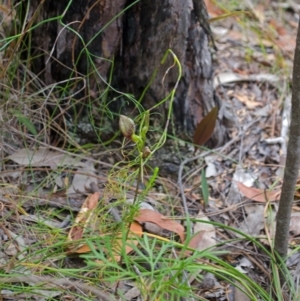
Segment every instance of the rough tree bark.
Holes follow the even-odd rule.
[[[294,199],[294,194],[297,181],[299,176],[300,158],[299,154],[300,146],[300,19],[299,21],[293,69],[292,99],[291,118],[290,130],[285,169],[281,194],[278,211],[277,218],[275,241],[274,245],[276,250],[282,259],[286,259],[288,249],[289,235],[292,208]],[[281,270],[281,281],[284,285],[286,275]]]
[[[207,20],[205,14],[203,0],[163,0],[139,1],[113,21],[99,34],[106,24],[125,8],[134,3],[134,0],[117,0],[113,1],[101,0],[64,0],[56,1],[46,0],[42,1],[32,0],[29,15],[33,15],[37,11],[34,23],[61,15],[61,23],[57,20],[50,21],[36,28],[31,34],[32,54],[34,71],[47,85],[68,79],[72,74],[72,70],[76,70],[76,75],[87,75],[90,67],[85,55],[79,56],[83,46],[78,36],[72,31],[78,32],[95,58],[95,62],[98,71],[104,79],[107,79],[112,64],[104,59],[114,59],[113,87],[120,91],[133,94],[137,99],[148,83],[155,68],[159,66],[161,60],[169,47],[178,56],[183,68],[183,76],[179,84],[174,105],[174,118],[178,136],[192,136],[196,126],[207,112],[211,110],[214,106],[219,105],[214,97],[212,81],[213,74],[211,53],[209,43]],[[174,67],[161,83],[166,71],[172,62],[170,59],[169,63],[159,68],[156,76],[142,103],[146,107],[150,107],[163,99],[174,85],[177,77],[177,71]],[[92,74],[89,78],[89,85],[83,94],[79,94],[82,98],[92,95],[97,98],[101,93],[105,85],[98,75]],[[225,128],[219,119],[213,139],[213,146],[221,145],[225,138]],[[116,100],[116,107],[120,108],[122,104],[122,97]],[[161,114],[166,109],[161,107]]]

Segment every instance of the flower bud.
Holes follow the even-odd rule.
[[[149,156],[151,153],[151,151],[149,147],[145,146],[143,150],[143,157],[144,159],[148,157],[149,157]]]
[[[136,128],[135,124],[133,120],[123,115],[120,115],[119,123],[119,127],[122,133],[126,138],[131,139],[132,139],[132,136],[135,132]]]

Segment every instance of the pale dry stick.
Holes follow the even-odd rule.
[[[221,239],[215,238],[216,241],[220,243],[222,243],[224,244],[216,248],[216,250],[219,251],[224,251],[223,255],[232,254],[232,251],[230,250],[236,249],[237,251],[236,253],[240,255],[243,254],[244,256],[247,252],[247,254],[252,254],[252,255],[257,257],[258,253],[249,249],[242,247],[237,246],[233,243],[232,242],[228,242],[224,243]],[[236,239],[238,238],[242,240],[245,238],[238,237],[234,232],[226,231],[230,236],[232,239]],[[264,260],[268,260],[269,259],[269,255],[259,254]],[[220,237],[221,235],[224,239],[228,239],[225,235],[220,233]],[[236,241],[234,242],[240,242],[240,240]],[[227,252],[225,254],[224,250],[225,251]]]
[[[241,207],[245,204],[251,201],[248,200],[250,199],[245,199],[247,200],[242,201],[238,204],[235,204],[227,207],[221,210],[219,210],[215,212],[205,212],[205,214],[203,214],[197,215],[197,218],[210,217],[211,217],[228,212],[232,212],[237,210],[237,209]],[[216,221],[219,222],[221,221]]]
[[[189,171],[189,173],[183,176],[183,180],[184,178],[186,183],[188,181],[192,178],[197,175],[199,175],[199,171],[203,169],[205,167],[203,166],[199,167],[197,166],[193,168]]]
[[[245,251],[244,249],[243,253],[245,256],[246,257],[253,263],[260,268],[263,273],[267,276],[271,284],[272,280],[272,276],[264,266],[264,265],[259,262],[255,259],[256,258],[248,254],[249,250]],[[269,259],[269,257],[265,255],[266,259]],[[254,255],[257,257],[257,254]]]
[[[72,98],[78,94],[82,91],[86,89],[87,84],[86,83],[86,79],[85,79],[82,74],[82,77],[74,77],[51,84],[50,84],[45,88],[42,90],[50,89],[50,90],[48,94],[49,95],[45,94],[46,97],[44,101],[44,104],[46,104],[51,95],[52,97],[54,93],[52,93],[55,87],[59,86],[59,85],[64,83],[68,83],[73,80],[75,81],[76,80],[78,81],[79,79],[83,81],[84,85],[78,90],[76,91],[72,94],[65,97],[63,97],[59,98],[60,101],[65,100],[70,100],[65,104],[69,104],[71,98]],[[55,59],[54,59],[64,67],[72,71],[72,69],[67,66],[63,64],[59,61]],[[37,91],[36,93],[34,93],[30,96],[38,95]]]
[[[64,30],[68,30],[68,28],[66,28],[75,23],[79,23],[81,22],[76,20],[67,24],[64,24],[64,26],[59,32],[57,35],[56,40],[54,42],[53,46],[51,50],[48,58],[45,63],[46,64],[48,64],[50,59],[52,56],[54,52],[55,48],[56,45],[58,41],[60,36]],[[59,58],[59,55],[58,56]]]
[[[266,195],[265,196],[265,197],[267,201],[264,208],[264,228],[266,235],[267,240],[269,245],[272,246],[272,240],[271,236],[272,236],[269,230],[268,223],[267,225],[266,217],[268,216],[268,212],[267,212],[270,207],[270,199],[269,201]],[[274,227],[273,232],[274,234],[275,230],[274,223],[275,223],[275,219],[274,218],[272,223],[270,223],[271,228],[272,227]]]
[[[169,67],[168,68],[164,74],[163,79],[162,77],[161,83],[164,89],[167,90],[167,89],[164,85],[165,78],[170,70],[176,66],[176,62],[174,59],[174,63]],[[177,83],[176,86],[174,88],[176,91],[177,87]]]
[[[208,212],[201,214],[197,215],[197,218],[209,217],[213,217],[220,214],[232,211],[234,211],[238,208],[243,206],[245,203],[249,202],[248,198],[247,200],[242,201],[238,204],[236,204],[215,212]],[[166,220],[170,219],[177,220],[182,220],[185,218],[181,216],[176,217],[172,216],[165,216],[161,218]],[[213,221],[220,223],[222,223],[218,220],[216,219]],[[195,218],[194,216],[193,218]]]
[[[47,276],[22,275],[6,277],[1,277],[0,280],[1,283],[22,283],[20,282],[28,283],[32,283],[39,284],[44,283],[49,285],[50,284],[62,287],[65,286],[70,286],[76,289],[79,289],[87,293],[91,293],[101,300],[110,301],[115,301],[117,300],[112,294],[105,292],[94,286],[89,285],[78,281],[77,282],[62,278],[54,278]]]
[[[271,131],[270,136],[272,139],[275,135],[276,117],[276,113],[279,111],[280,107],[283,103],[284,102],[283,95],[285,95],[288,93],[286,92],[284,93],[282,93],[282,97],[281,95],[277,101],[276,100],[275,106],[272,111],[271,120]],[[281,90],[286,91],[287,91],[287,89],[285,81],[284,82],[284,88]]]

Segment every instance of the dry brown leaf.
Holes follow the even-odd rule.
[[[221,15],[225,13],[225,11],[221,9],[221,8],[216,5],[215,5],[214,1],[208,0],[204,0],[207,10],[211,18],[212,17],[216,17]]]
[[[202,229],[201,231],[195,234],[190,241],[189,245],[187,245],[191,248],[196,249],[199,243],[203,237],[205,233],[204,229],[203,231]]]
[[[75,219],[75,224],[70,230],[68,236],[68,240],[71,241],[77,240],[82,238],[85,229],[93,216],[94,210],[97,206],[100,195],[100,192],[95,192],[87,197]]]
[[[201,210],[196,217],[197,218],[197,222],[195,222],[194,229],[194,233],[197,233],[196,234],[192,239],[190,243],[194,243],[193,244],[197,243],[195,248],[198,250],[204,250],[213,246],[216,244],[216,232],[215,227],[211,224],[207,223],[205,223],[210,221],[210,219],[206,216],[204,214]]]
[[[244,233],[248,234],[252,236],[258,236],[265,227],[265,204],[261,205],[262,204],[252,204],[244,207],[245,210],[247,215],[243,221],[239,224],[238,229]]]
[[[288,33],[286,29],[280,24],[279,25],[278,20],[274,19],[274,18],[270,20],[269,23],[270,26],[275,29],[278,34],[278,35],[283,36],[287,35]]]
[[[296,46],[296,42],[295,37],[288,35],[284,36],[279,36],[278,40],[276,40],[276,44],[283,50],[289,52],[293,52]]]
[[[138,245],[138,241],[134,238],[136,238],[136,236],[141,237],[143,233],[143,231],[142,227],[139,223],[135,222],[132,222],[130,225],[130,230],[127,238],[127,242],[130,242],[130,244]],[[113,254],[114,258],[116,261],[120,261],[121,257],[120,254],[122,246],[123,239],[122,238],[122,234],[119,234],[117,239],[114,242],[114,247]],[[129,244],[126,244],[125,247],[125,252],[126,254],[130,253],[133,249]]]
[[[146,209],[142,209],[139,211],[139,215],[138,215],[134,218],[137,222],[142,223],[147,222],[151,222],[158,225],[163,228],[170,231],[175,232],[180,238],[183,243],[184,239],[184,228],[182,225],[175,221],[171,220],[159,213],[152,210]]]
[[[74,248],[74,246],[70,251],[69,250],[67,254],[82,254],[90,252],[91,250],[89,246],[85,244],[81,245],[78,245],[80,246]]]
[[[246,291],[246,290],[236,279],[235,281],[236,285],[233,286],[234,292],[234,300],[243,301],[251,301],[251,299],[243,292]],[[243,291],[239,288],[242,288],[244,291]]]
[[[143,231],[142,227],[139,223],[135,222],[130,223],[130,228],[127,239],[127,242],[130,242],[130,245],[126,243],[125,248],[125,252],[126,254],[130,253],[133,249],[131,245],[134,244],[134,245],[138,245],[138,241],[136,238],[137,236],[140,237],[143,235]],[[122,238],[122,233],[120,233],[116,235],[116,239],[113,241],[112,252],[112,256],[114,260],[118,262],[122,259],[121,258],[120,252],[121,253],[123,239]],[[103,264],[103,262],[98,260],[96,260],[97,263],[102,264]]]
[[[246,197],[254,201],[265,203],[267,201],[278,201],[280,197],[281,191],[277,190],[275,190],[269,191],[252,187],[248,187],[243,184],[243,183],[236,181],[235,181],[241,193]]]
[[[216,105],[207,115],[203,117],[203,118],[200,122],[196,127],[194,134],[193,139],[194,144],[202,146],[211,136],[215,128],[216,122],[218,115],[218,108]]]
[[[95,182],[95,178],[92,176],[96,176],[96,171],[94,166],[94,162],[88,161],[84,162],[85,166],[78,168],[78,169],[74,176],[71,184],[68,188],[66,192],[67,195],[74,193],[80,192],[85,193],[92,183]]]
[[[84,166],[85,164],[84,162],[80,162],[80,159],[76,158],[58,151],[53,150],[46,147],[41,147],[36,150],[30,150],[25,148],[21,149],[9,156],[7,158],[21,165],[37,167],[42,166],[50,166],[51,168],[55,168],[58,166],[64,166],[68,165],[75,166]]]
[[[216,234],[215,227],[211,224],[205,222],[210,221],[208,217],[206,217],[202,211],[199,211],[197,218],[196,216],[197,220],[194,225],[194,229],[193,229],[195,234],[190,241],[188,245],[191,248],[198,250],[204,250],[209,248],[215,245],[216,243]],[[192,251],[188,251],[184,254],[189,255],[190,255]]]
[[[250,95],[240,94],[236,94],[233,96],[248,107],[246,108],[252,109],[264,105],[260,102],[254,101],[255,97],[254,95],[248,96]]]
[[[141,294],[141,292],[139,288],[133,285],[133,283],[129,284],[134,286],[133,287],[127,291],[124,295],[124,300],[132,300],[140,299],[142,298],[138,298]]]
[[[130,226],[130,230],[128,235],[127,242],[129,241],[131,244],[138,245],[138,241],[134,238],[137,236],[141,237],[143,233],[143,231],[142,227],[139,223],[135,222],[132,222]],[[119,261],[120,261],[121,257],[120,255],[122,244],[122,234],[117,234],[117,238],[114,240],[113,247],[114,248],[112,251],[114,260]],[[85,244],[80,245],[75,247],[76,248],[72,247],[68,253],[69,254],[75,254],[73,253],[80,254],[90,252],[91,250],[89,246]],[[125,245],[125,250],[126,254],[130,253],[133,249],[130,245]],[[101,263],[101,260],[96,262]]]
[[[10,244],[9,242],[9,244],[5,246],[4,250],[5,254],[12,256],[16,256],[18,252],[17,248],[15,244],[11,242]]]
[[[300,212],[294,212],[291,214],[291,218],[289,231],[293,233],[291,234],[294,236],[299,236],[300,232]]]
[[[261,24],[263,24],[265,20],[265,5],[261,4],[259,4],[254,8],[252,9],[254,10],[252,10],[254,14]]]
[[[287,29],[283,27],[283,25],[278,23],[278,20],[274,19],[272,19],[269,21],[269,25],[276,31],[278,35],[276,40],[275,41],[276,44],[283,50],[290,52],[290,51],[294,51],[296,44],[296,39],[294,35],[291,35]]]

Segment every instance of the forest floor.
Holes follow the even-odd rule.
[[[167,177],[153,170],[144,171],[145,184],[140,183],[141,174],[137,172],[136,161],[125,163],[125,154],[133,145],[126,145],[125,149],[92,151],[82,148],[80,154],[49,145],[46,140],[38,149],[32,150],[35,141],[30,122],[20,115],[19,119],[27,130],[27,136],[10,125],[4,126],[1,156],[5,159],[1,165],[0,215],[0,300],[214,300],[222,301],[277,300],[300,300],[299,274],[300,262],[300,219],[299,192],[296,188],[290,231],[290,255],[286,263],[287,284],[282,290],[278,282],[279,269],[275,265],[272,244],[286,152],[291,99],[291,76],[300,5],[288,0],[286,4],[266,0],[264,4],[240,3],[238,12],[236,3],[226,3],[226,8],[214,5],[212,1],[206,0],[213,34],[218,51],[213,53],[215,70],[214,83],[215,92],[220,102],[219,118],[227,120],[228,142],[220,148],[211,150],[204,147],[194,158],[192,150]],[[193,149],[192,145],[178,140],[178,145]],[[24,143],[29,147],[19,148]]]

